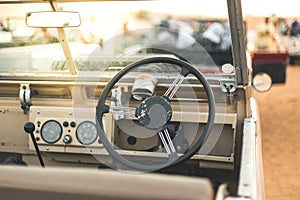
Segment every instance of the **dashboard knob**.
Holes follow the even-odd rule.
[[[64,127],[68,127],[69,125],[70,124],[66,121],[64,121],[63,124]]]
[[[64,143],[69,144],[72,142],[72,136],[68,135],[65,135],[63,141]]]
[[[76,128],[76,121],[75,123],[74,121],[70,123],[70,126],[74,128],[75,126]]]
[[[26,133],[33,133],[35,129],[35,125],[31,122],[27,122],[24,126],[24,129]]]

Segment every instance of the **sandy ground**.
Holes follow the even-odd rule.
[[[285,84],[274,85],[268,93],[262,93],[254,92],[254,96],[258,102],[262,126],[262,137],[263,157],[265,181],[266,199],[269,200],[300,200],[300,66],[287,66],[287,79]]]

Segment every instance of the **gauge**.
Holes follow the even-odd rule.
[[[62,134],[62,128],[60,124],[57,121],[53,120],[49,120],[44,123],[41,129],[41,136],[44,141],[48,143],[54,143],[58,141],[61,138]]]
[[[97,140],[98,135],[96,127],[94,123],[89,121],[85,121],[78,125],[76,132],[76,136],[79,142],[84,145],[88,145],[91,144]]]

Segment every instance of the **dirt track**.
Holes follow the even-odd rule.
[[[268,200],[296,200],[300,199],[300,66],[287,66],[287,77],[286,84],[273,85],[270,91],[266,93],[260,93],[254,92],[254,96],[258,102],[262,126],[262,136],[263,156],[265,180],[266,198]]]

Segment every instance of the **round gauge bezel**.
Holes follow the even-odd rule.
[[[61,125],[58,121],[54,120],[49,120],[45,122],[44,123],[41,128],[41,136],[44,142],[45,141],[47,143],[51,144],[55,143],[60,140],[63,134],[63,129]],[[43,130],[45,125],[46,125],[51,122],[54,122],[58,125],[60,129],[60,133],[57,134],[59,135],[58,139],[54,140],[56,141],[50,141],[52,142],[47,141],[44,137]]]
[[[83,145],[89,145],[93,144],[97,139],[98,137],[97,129],[95,123],[91,121],[85,121],[81,122],[77,127],[76,132],[76,137],[78,142]],[[96,135],[93,140],[93,141],[88,143],[84,143],[80,138],[79,140],[78,133],[78,129],[84,124],[86,123],[89,123],[93,125],[94,126],[96,131]]]

